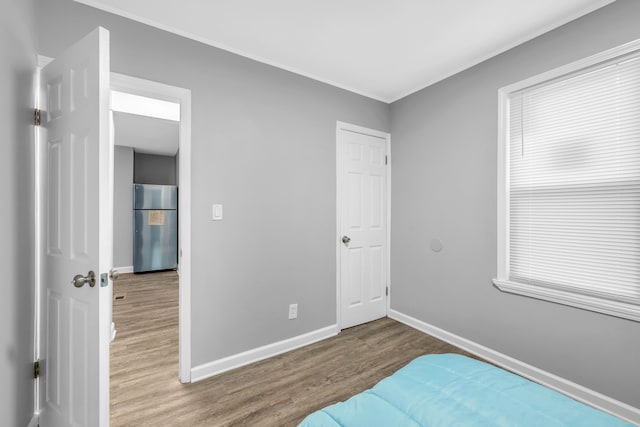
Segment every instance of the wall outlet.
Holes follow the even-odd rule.
[[[288,319],[293,319],[297,318],[298,305],[296,304],[290,304],[289,306]]]

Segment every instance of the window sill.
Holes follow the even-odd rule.
[[[505,280],[493,279],[493,283],[499,290],[510,293],[522,295],[543,300],[588,310],[635,321],[640,321],[640,306],[626,303],[598,298],[591,296],[577,294],[564,291]]]

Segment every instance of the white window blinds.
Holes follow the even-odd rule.
[[[574,293],[640,306],[640,56],[636,54],[618,59],[512,93],[508,96],[507,167],[507,260],[509,281]]]

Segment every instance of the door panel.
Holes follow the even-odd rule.
[[[60,294],[56,292],[49,291],[47,297],[47,314],[48,336],[46,365],[45,400],[50,409],[57,412],[61,411],[60,383],[59,379],[61,370],[60,342],[61,328],[61,302],[62,298]]]
[[[384,188],[385,184],[383,176],[370,175],[369,179],[370,181],[370,208],[369,212],[370,216],[370,226],[371,230],[376,230],[378,231],[383,229],[384,225],[383,223],[385,219],[384,210],[384,202],[383,198],[385,193]]]
[[[110,180],[113,168],[108,122],[109,89],[108,32],[100,27],[75,44],[40,71],[40,104],[44,114],[43,124],[38,130],[38,151],[41,179],[38,183],[41,195],[39,199],[40,210],[45,217],[41,219],[43,241],[41,258],[43,309],[40,343],[40,353],[42,359],[40,427],[76,426],[107,427],[109,422],[108,368],[111,289],[109,280],[101,287],[99,273],[108,271],[112,261],[111,197]],[[74,286],[72,279],[78,274],[87,275],[89,271],[95,272],[95,285]]]
[[[363,206],[362,194],[364,177],[360,173],[350,172],[348,175],[348,194],[352,196],[346,200],[348,212],[348,227],[349,231],[359,231],[362,227],[362,204]]]
[[[69,361],[70,368],[68,381],[69,385],[70,425],[75,426],[90,426],[88,410],[91,406],[89,399],[91,394],[89,389],[90,385],[87,379],[90,378],[89,371],[92,367],[91,362],[88,358],[88,350],[91,343],[91,332],[87,329],[91,324],[90,319],[91,315],[90,310],[90,305],[79,300],[73,298],[69,300],[69,323],[70,329],[69,340],[70,344]]]
[[[70,145],[71,165],[73,165],[70,171],[71,192],[69,204],[73,207],[70,211],[70,220],[73,225],[70,230],[71,239],[70,256],[72,260],[87,260],[89,257],[89,242],[90,236],[88,219],[90,203],[87,183],[90,182],[89,157],[90,150],[88,136],[71,133],[70,138],[71,147]]]
[[[60,209],[61,180],[62,142],[60,139],[53,138],[47,142],[48,168],[48,192],[49,194],[47,206],[47,255],[52,256],[57,256],[62,255],[61,228],[61,223],[62,219]]]
[[[338,196],[340,201],[340,239],[345,236],[350,240],[340,245],[340,295],[341,327],[345,328],[377,319],[386,315],[387,300],[386,296],[387,274],[387,169],[385,162],[388,140],[377,132],[360,129],[356,131],[344,128],[338,128],[338,164],[339,184]]]
[[[347,257],[348,263],[347,273],[349,282],[348,291],[348,299],[347,303],[349,308],[353,308],[362,305],[363,301],[363,283],[364,279],[363,262],[362,258],[363,252],[362,248],[349,248]]]
[[[384,265],[385,259],[383,246],[372,246],[369,248],[370,254],[370,283],[371,281],[370,290],[370,295],[371,301],[377,301],[382,299],[384,295],[385,279],[384,275],[385,271]]]

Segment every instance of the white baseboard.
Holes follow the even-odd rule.
[[[122,267],[114,267],[114,270],[116,270],[120,273],[122,274],[129,273],[133,273],[133,266],[124,266]]]
[[[27,427],[38,427],[39,423],[39,413],[38,415],[37,413],[33,415]]]
[[[260,347],[241,353],[220,359],[201,365],[191,368],[191,381],[196,382],[221,373],[271,357],[326,339],[336,335],[339,331],[337,325],[332,325],[327,327],[271,344]]]
[[[394,310],[388,310],[388,317],[456,346],[517,374],[562,393],[574,399],[609,413],[630,422],[640,425],[640,409],[624,403],[585,387],[501,353],[422,321]]]

